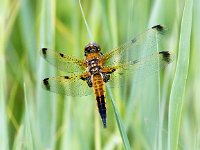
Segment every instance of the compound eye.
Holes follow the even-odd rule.
[[[91,49],[89,45],[88,47],[85,48],[85,52],[90,52]]]
[[[97,50],[98,52],[101,51],[100,47],[97,45],[95,45],[96,52]]]

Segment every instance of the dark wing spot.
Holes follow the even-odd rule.
[[[165,62],[170,63],[171,61],[171,53],[170,55],[169,51],[162,51],[158,53],[162,56],[162,58]]]
[[[64,57],[64,54],[60,53],[59,53],[61,57]]]
[[[131,40],[132,43],[135,43],[137,41],[135,37],[134,39]]]
[[[43,84],[44,84],[47,90],[50,90],[50,86],[48,80],[50,79],[48,78],[47,78],[43,80]]]
[[[116,69],[112,69],[112,74],[115,70],[116,72]]]
[[[139,62],[139,60],[135,60],[131,63],[134,64],[135,64]]]
[[[65,79],[70,79],[70,77],[68,76],[64,76]]]
[[[47,49],[47,48],[42,48],[42,53],[45,57]]]

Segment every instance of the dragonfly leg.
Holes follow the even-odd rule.
[[[108,82],[110,78],[110,74],[108,73],[102,73],[103,79],[104,82]]]
[[[92,87],[92,82],[91,75],[87,72],[81,76],[81,79],[87,82],[88,86],[91,87]]]
[[[89,87],[92,87],[92,83],[91,76],[87,76],[89,77],[86,77],[87,83]]]

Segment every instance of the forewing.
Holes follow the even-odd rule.
[[[120,46],[116,48],[115,48],[106,54],[105,54],[103,58],[104,62],[103,64],[106,66],[118,65],[118,64],[122,63],[126,63],[134,60],[143,58],[153,53],[157,49],[157,45],[159,41],[166,31],[166,28],[160,25],[158,25],[149,29],[135,38],[132,39]]]
[[[167,51],[161,51],[163,52],[158,52],[151,55],[141,60],[137,60],[131,61],[126,64],[122,64],[117,66],[112,67],[117,70],[115,72],[111,74],[111,77],[109,83],[111,87],[116,87],[125,85],[129,81],[127,77],[132,77],[131,80],[132,84],[134,81],[134,83],[142,81],[150,76],[154,75],[157,72],[164,68],[169,64],[174,61],[175,57],[175,55],[173,52]]]
[[[44,79],[42,83],[42,87],[47,90],[53,92],[69,96],[75,96],[73,97],[80,96],[86,96],[92,94],[93,90],[87,85],[86,81],[82,80],[80,76],[75,76],[71,77],[67,76],[59,76],[61,77],[56,77],[48,78]]]
[[[45,60],[59,69],[66,72],[71,73],[80,73],[84,71],[85,69],[83,61],[84,63],[84,61],[80,59],[74,57],[68,56],[58,52],[51,50],[50,50],[46,48],[42,48],[41,52],[40,52],[42,56]]]

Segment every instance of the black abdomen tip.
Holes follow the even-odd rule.
[[[152,29],[156,29],[158,31],[163,31],[164,29],[165,28],[161,25],[156,25],[152,27]]]
[[[102,120],[104,129],[105,128],[107,128],[106,119],[107,118],[103,119]]]
[[[106,108],[105,104],[106,106],[105,97],[104,95],[100,95],[102,96],[98,96],[96,97],[98,109],[99,109],[99,113],[104,127],[105,129],[107,127],[106,122]]]
[[[104,128],[106,128],[107,127],[106,122],[106,109],[100,109],[99,111],[102,121]]]

